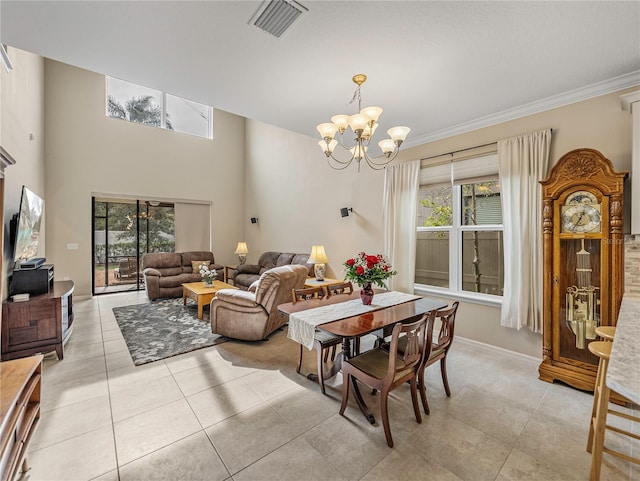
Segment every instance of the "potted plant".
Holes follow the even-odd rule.
[[[355,282],[361,288],[361,297],[363,304],[370,305],[373,298],[373,291],[372,284],[378,285],[379,287],[386,288],[384,281],[397,273],[392,268],[387,259],[382,254],[372,255],[361,252],[356,256],[345,261],[344,265],[345,269],[345,279]]]

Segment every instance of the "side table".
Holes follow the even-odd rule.
[[[308,277],[305,281],[304,286],[308,288],[313,287],[323,287],[344,282],[343,280],[329,278],[325,278],[321,281],[319,281],[314,277]]]
[[[225,265],[224,268],[224,282],[226,283],[233,282],[233,272],[237,267],[237,265]]]

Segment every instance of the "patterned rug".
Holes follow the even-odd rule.
[[[183,306],[182,298],[176,299],[165,299],[143,304],[112,308],[135,365],[140,365],[163,359],[195,350],[225,342],[227,338],[211,333],[207,312],[202,320],[197,319],[197,306],[192,301],[187,301],[187,306]]]

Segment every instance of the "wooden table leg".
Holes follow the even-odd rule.
[[[187,293],[185,289],[183,289],[183,305],[186,306],[187,300]]]
[[[201,296],[198,296],[198,300],[197,304],[198,306],[197,315],[198,319],[202,320],[203,318],[203,301]]]
[[[358,406],[365,417],[371,424],[375,424],[375,419],[373,415],[369,410],[362,396],[357,383],[356,378],[352,376],[352,382],[353,392]],[[343,338],[343,350],[342,354],[348,359],[351,355],[351,339],[347,337]]]

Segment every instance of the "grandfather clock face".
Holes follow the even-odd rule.
[[[561,232],[566,233],[584,234],[587,233],[600,233],[602,229],[602,217],[601,205],[597,200],[594,194],[588,191],[576,191],[568,196],[565,202],[561,207]]]

